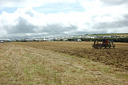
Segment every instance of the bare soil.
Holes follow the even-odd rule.
[[[20,43],[1,43],[0,46],[0,85],[128,85],[128,72],[125,68],[116,66],[117,65],[104,65],[107,63],[102,62],[98,62],[101,60],[97,60],[97,62],[95,62],[95,58],[90,58],[95,56],[96,57],[101,54],[105,56],[111,54],[116,56],[119,55],[123,56],[125,59],[125,56],[128,57],[128,55],[126,54],[128,49],[125,47],[128,45],[121,43],[117,43],[117,47],[119,44],[119,47],[115,49],[103,49],[97,50],[90,47],[92,43],[88,42],[89,43],[81,42],[28,42],[22,43],[18,42]],[[112,53],[117,51],[116,55]],[[83,54],[83,49],[84,51],[84,56],[80,54]],[[121,54],[120,51],[125,53]],[[111,61],[114,58],[110,58]],[[105,52],[110,52],[109,54]],[[120,64],[123,65],[125,64]]]
[[[78,57],[90,59],[97,62],[101,62],[107,65],[112,65],[117,67],[120,68],[127,70],[128,70],[128,43],[114,43],[116,44],[116,48],[106,49],[102,48],[104,49],[96,49],[92,48],[92,46],[93,42],[42,42],[36,43],[32,42],[31,44],[29,43],[20,43],[22,44],[33,47],[42,49],[47,50],[52,50],[52,51],[64,53]]]

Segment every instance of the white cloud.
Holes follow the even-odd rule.
[[[0,24],[1,22],[0,28],[4,30],[5,31],[4,36],[5,34],[9,37],[14,37],[14,33],[15,34],[20,37],[24,36],[22,35],[27,36],[33,33],[33,35],[37,34],[37,35],[42,33],[42,37],[47,34],[51,35],[55,35],[57,36],[62,34],[63,36],[68,30],[68,33],[73,31],[77,29],[77,26],[72,24],[72,22],[68,21],[71,16],[70,14],[59,13],[57,14],[46,14],[48,15],[41,13],[39,13],[35,11],[32,9],[21,8],[16,11],[17,12],[12,13],[2,12],[2,14],[0,16]],[[67,21],[69,22],[66,22]],[[1,36],[2,38],[2,35]]]
[[[21,5],[16,2],[18,2],[17,0],[13,0],[13,2],[10,0],[1,0],[0,6],[5,7],[9,6],[10,7],[23,7],[21,8],[17,8],[17,10],[12,13],[6,12],[6,10],[1,12],[3,13],[1,14],[0,15],[0,37],[40,37],[51,36],[70,35],[78,34],[95,33],[102,33],[121,32],[128,32],[127,26],[128,18],[128,9],[126,8],[125,8],[127,3],[125,4],[124,5],[123,1],[121,5],[118,4],[116,5],[111,2],[112,3],[111,6],[105,5],[105,1],[97,0],[37,0],[24,0],[20,3],[23,5]],[[32,8],[34,7],[38,7],[40,6],[50,4],[48,3],[53,3],[51,4],[58,3],[79,3],[85,10],[81,12],[79,11],[71,11],[64,13],[66,12],[61,11],[53,13],[44,13],[40,12],[35,9]],[[107,4],[110,4],[110,2],[107,2]],[[7,4],[4,3],[7,2]]]
[[[0,7],[40,7],[40,6],[52,3],[76,3],[77,0],[0,0]]]

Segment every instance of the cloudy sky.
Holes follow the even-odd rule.
[[[75,35],[90,34],[97,33],[128,33],[128,0],[0,0],[0,38],[19,38],[40,37],[54,37],[58,36]]]

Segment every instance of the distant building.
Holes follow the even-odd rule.
[[[120,38],[120,36],[111,36],[111,38]]]
[[[9,39],[0,39],[0,42],[11,42],[13,40]]]
[[[81,41],[83,40],[79,39],[74,39],[74,41],[82,42]]]
[[[103,38],[111,38],[111,36],[103,36]]]
[[[1,40],[0,43],[4,43],[5,42]]]

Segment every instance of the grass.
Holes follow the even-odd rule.
[[[128,33],[108,33],[104,34],[92,34],[89,36],[113,36],[111,35],[116,36],[128,36]]]
[[[36,48],[44,49],[45,50],[51,50],[57,52],[64,53],[78,57],[82,58],[86,58],[87,60],[87,58],[97,62],[101,62],[106,64],[107,65],[113,65],[119,68],[121,68],[127,70],[128,70],[128,54],[127,56],[128,52],[127,54],[128,50],[128,44],[126,43],[124,44],[116,43],[117,48],[115,49],[94,49],[90,46],[94,43],[92,42],[85,42],[87,43],[83,42],[41,42],[37,43],[31,42],[33,43],[21,43],[21,44],[30,46]]]
[[[69,41],[69,45],[67,43],[61,44],[61,42],[55,42],[51,43],[51,42],[47,42],[41,46],[43,42],[37,42],[35,43],[4,43],[4,44],[0,46],[0,85],[108,85],[106,84],[113,85],[126,85],[128,84],[127,80],[128,80],[127,74],[128,76],[128,72],[120,68],[117,68],[113,66],[109,66],[104,64],[104,63],[99,62],[95,62],[91,60],[88,58],[80,58],[76,55],[67,54],[63,53],[58,53],[61,51],[55,52],[54,53],[53,47],[54,49],[53,45],[57,47],[57,44],[62,47],[68,49],[68,48],[64,46],[69,46],[71,51],[72,49],[76,48],[80,48],[78,50],[80,50],[78,53],[82,53],[80,49],[85,47],[80,44],[75,47],[77,43],[73,43],[72,41],[72,45]],[[46,44],[49,44],[49,48],[48,47]],[[75,48],[70,48],[72,47],[73,45],[74,47]],[[51,46],[50,43],[52,44]],[[74,53],[76,52],[75,50]]]

